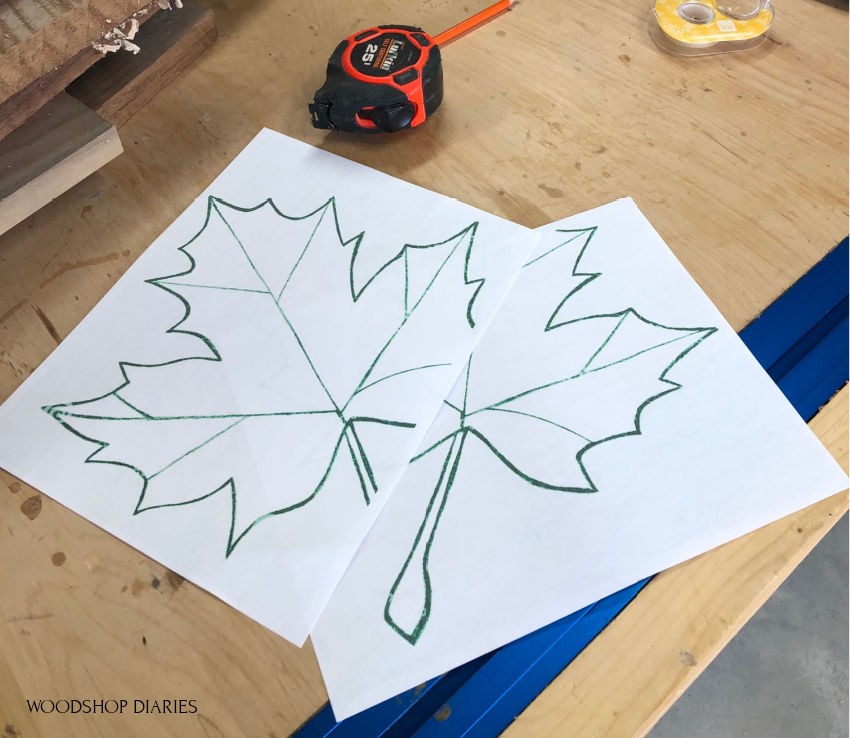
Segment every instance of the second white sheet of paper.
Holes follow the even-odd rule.
[[[547,624],[643,578],[692,557],[845,488],[847,478],[630,200],[622,200],[540,229],[543,238],[446,401],[437,419],[319,620],[312,638],[337,719],[345,718]]]

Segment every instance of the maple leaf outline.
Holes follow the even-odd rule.
[[[418,642],[429,620],[432,606],[432,587],[429,569],[429,558],[443,512],[463,457],[464,445],[469,437],[477,439],[510,471],[531,485],[548,490],[581,494],[595,493],[599,491],[586,467],[584,456],[595,447],[618,439],[641,435],[641,416],[650,404],[681,388],[681,384],[666,377],[676,364],[716,331],[717,327],[673,328],[648,320],[632,308],[571,318],[560,316],[571,297],[601,276],[602,272],[580,271],[579,264],[597,232],[597,226],[580,229],[557,229],[570,237],[525,263],[524,269],[548,257],[577,239],[584,239],[569,276],[577,280],[548,316],[542,328],[544,334],[592,320],[614,321],[613,329],[586,361],[581,371],[540,386],[535,386],[482,407],[471,409],[467,407],[475,351],[470,357],[463,373],[462,401],[456,404],[447,399],[443,403],[457,414],[457,427],[413,457],[411,463],[421,460],[448,443],[448,448],[411,548],[391,587],[384,605],[383,617],[388,626],[413,646]],[[593,439],[543,417],[507,408],[516,400],[580,378],[590,373],[607,369],[678,341],[684,341],[685,347],[673,355],[656,377],[665,388],[651,394],[638,404],[632,419],[632,427]],[[487,411],[512,413],[519,417],[552,425],[583,440],[574,456],[583,483],[556,484],[529,473],[511,459],[511,453],[490,440],[487,434],[472,424],[474,416]],[[627,320],[679,335],[613,362],[591,369],[593,363]],[[422,609],[413,609],[408,602],[399,605],[396,597],[403,587],[414,587]]]
[[[209,195],[203,225],[189,240],[177,249],[188,259],[188,267],[172,274],[144,280],[180,300],[184,315],[164,334],[181,334],[197,338],[207,350],[207,355],[192,355],[152,364],[121,361],[118,365],[123,381],[107,393],[85,400],[43,406],[43,410],[76,436],[98,447],[84,459],[84,463],[108,464],[131,470],[141,478],[142,487],[132,515],[155,509],[183,506],[203,501],[229,487],[231,504],[231,517],[225,556],[229,557],[239,543],[259,522],[303,507],[319,494],[335,464],[340,450],[346,445],[367,506],[379,488],[357,430],[358,424],[371,424],[408,429],[415,427],[413,422],[358,414],[347,416],[345,412],[355,396],[399,375],[451,365],[442,363],[410,367],[376,379],[372,375],[381,360],[458,250],[463,248],[463,287],[472,290],[465,307],[464,318],[470,329],[476,327],[472,309],[487,279],[470,276],[470,263],[478,225],[477,220],[444,240],[428,244],[406,243],[357,286],[355,271],[365,231],[345,240],[340,229],[335,196],[302,217],[286,215],[270,197],[253,207],[241,207]],[[224,224],[265,286],[265,291],[278,303],[312,243],[314,237],[328,211],[332,216],[333,225],[340,249],[350,248],[347,285],[352,304],[356,304],[376,281],[394,265],[403,264],[404,282],[403,314],[397,326],[382,345],[350,396],[339,402],[332,397],[293,327],[281,312],[315,376],[333,405],[333,409],[269,414],[281,416],[336,414],[343,425],[331,451],[325,471],[312,491],[300,500],[258,516],[239,532],[237,528],[238,485],[232,476],[207,492],[179,502],[147,504],[146,497],[151,479],[251,416],[233,416],[236,420],[175,459],[152,475],[133,464],[121,460],[96,458],[111,444],[72,426],[72,420],[173,420],[177,418],[155,418],[120,395],[132,382],[127,369],[158,369],[184,363],[202,361],[220,363],[224,360],[214,342],[203,333],[185,328],[192,314],[192,302],[174,287],[204,287],[198,284],[180,285],[173,280],[195,273],[197,261],[189,249],[207,230],[214,212]],[[276,215],[290,222],[303,221],[319,216],[310,236],[276,297],[257,269],[228,219],[221,212],[220,205],[239,213],[252,213],[269,206]],[[448,252],[417,297],[409,292],[409,254],[418,250],[435,249],[449,245]],[[102,401],[118,400],[134,416],[129,417],[104,417],[79,414],[76,409]],[[220,416],[197,416],[196,420]]]

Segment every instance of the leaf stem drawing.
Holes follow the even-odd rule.
[[[418,530],[409,553],[391,589],[385,605],[384,613],[385,621],[400,635],[413,645],[417,641],[429,617],[431,602],[431,585],[428,562],[438,525],[456,475],[467,433],[464,423],[466,392],[464,392],[464,408],[459,410],[461,431],[449,435],[433,446],[428,451],[449,441],[449,447],[442,465],[440,475],[427,506],[422,522]],[[421,610],[402,610],[398,613],[394,612],[393,600],[398,589],[403,583],[412,581],[412,586],[419,587],[421,571],[421,591],[416,594],[422,603]],[[467,387],[471,360],[467,361],[464,374]]]
[[[426,624],[430,614],[432,589],[428,565],[431,550],[439,523],[455,478],[461,458],[464,444],[468,431],[464,430],[450,438],[449,447],[441,468],[441,472],[427,507],[425,516],[418,530],[410,551],[391,589],[385,605],[384,616],[387,623],[400,635],[412,644],[416,643]],[[393,601],[397,591],[402,585],[417,586],[421,583],[421,591],[417,594],[422,603],[421,609],[402,609],[397,612],[393,607]]]
[[[467,362],[466,371],[456,387],[457,401],[446,400],[441,427],[453,428],[412,458],[412,464],[441,449],[445,456],[412,545],[390,589],[384,606],[384,622],[413,646],[418,642],[431,616],[433,592],[429,563],[437,531],[452,489],[463,466],[464,452],[487,450],[510,471],[531,486],[547,490],[583,494],[599,491],[586,466],[585,455],[601,444],[641,434],[641,417],[649,405],[682,386],[666,376],[675,365],[717,329],[713,327],[674,328],[644,318],[634,308],[559,319],[570,297],[599,277],[600,273],[579,271],[579,264],[597,229],[560,230],[568,237],[527,263],[516,289],[520,294],[537,296],[548,289],[562,290],[538,319],[536,338],[544,346],[543,360],[551,372],[550,380],[527,385],[527,369],[522,360],[513,362],[514,345],[506,341],[487,356],[511,390],[498,399],[470,408],[470,391],[489,368],[478,364],[479,347]],[[551,277],[550,260],[557,265],[565,259],[571,268],[564,281],[578,283],[567,290]],[[635,409],[628,415],[605,406],[608,394],[635,402]],[[563,454],[554,465],[539,448],[562,448]],[[515,336],[534,333],[527,320],[517,319]],[[511,321],[514,315],[508,307],[500,315]],[[563,365],[557,359],[559,349],[565,352]],[[568,369],[571,358],[576,368]],[[518,367],[513,377],[510,366]]]

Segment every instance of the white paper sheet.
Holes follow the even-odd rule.
[[[430,424],[468,356],[538,238],[537,233],[265,129],[141,257],[87,317],[0,410],[0,466],[233,605],[291,641],[302,644],[344,570]]]
[[[629,199],[542,228],[543,238],[453,390],[418,453],[321,616],[312,638],[337,719],[342,719],[547,624],[643,578],[703,552],[847,487],[847,478]]]

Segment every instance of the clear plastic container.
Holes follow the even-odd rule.
[[[774,17],[774,12],[770,0],[654,0],[650,21],[650,34],[660,48],[669,53],[682,56],[694,56],[744,51],[760,45],[765,39]]]

